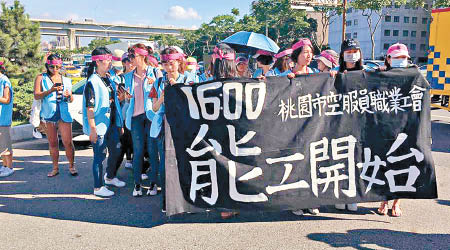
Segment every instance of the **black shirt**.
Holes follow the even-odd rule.
[[[109,92],[110,110],[110,123],[113,124],[115,123],[116,108],[115,103],[115,98],[114,98],[116,94],[114,89],[109,79],[110,78],[101,78],[103,83],[107,87]],[[84,90],[84,94],[86,102],[86,108],[94,108],[95,106],[95,93],[91,82],[90,81],[86,83],[86,86]]]

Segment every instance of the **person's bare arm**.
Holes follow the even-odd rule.
[[[48,95],[55,91],[57,91],[60,87],[62,90],[62,86],[59,86],[59,87],[55,85],[50,89],[46,91],[42,91],[41,83],[42,81],[42,75],[38,75],[35,80],[34,89],[34,98],[37,100],[39,100],[44,98]]]
[[[0,98],[0,103],[3,104],[9,104],[11,100],[10,88],[7,86],[6,85],[3,92],[3,96],[1,97]]]
[[[95,122],[94,115],[94,108],[90,107],[88,109],[87,107],[88,124],[90,128],[90,133],[89,138],[92,143],[96,143],[97,141],[97,135]]]

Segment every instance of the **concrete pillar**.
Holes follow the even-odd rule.
[[[72,50],[76,48],[76,42],[75,29],[70,29],[68,30],[69,44],[69,49]]]
[[[76,46],[77,50],[79,48],[81,48],[81,44],[80,37],[78,36],[76,36]]]

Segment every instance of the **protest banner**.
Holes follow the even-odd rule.
[[[437,198],[437,191],[435,174],[431,151],[429,85],[416,68],[390,70],[386,72],[366,72],[360,71],[338,74],[334,79],[327,73],[299,76],[291,80],[285,77],[267,77],[266,81],[251,79],[224,79],[220,81],[212,81],[192,86],[182,85],[167,86],[165,90],[165,102],[167,123],[166,152],[167,213],[195,212],[203,209],[224,208],[236,210],[285,210],[316,207],[323,205],[388,200],[396,198]]]

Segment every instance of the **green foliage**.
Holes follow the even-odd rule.
[[[23,7],[18,0],[15,0],[11,6],[7,6],[5,2],[1,3],[2,12],[0,16],[0,53],[1,59],[5,64],[8,77],[12,80],[14,93],[13,119],[25,119],[29,114],[33,98],[34,77],[43,70],[42,60],[43,56],[40,51],[40,39],[39,24],[35,24],[31,22]]]
[[[150,41],[154,41],[158,43],[160,47],[169,46],[180,46],[180,48],[183,44],[183,41],[182,41],[175,36],[174,35],[166,34],[159,34],[155,35],[151,35],[149,38]]]
[[[118,43],[121,41],[116,40],[112,40],[114,41],[104,38],[98,38],[91,40],[91,41],[88,45],[89,51],[91,51],[98,47],[103,47],[110,44]]]
[[[261,33],[265,34],[267,29],[268,36],[270,37],[282,47],[289,47],[296,38],[305,37],[310,37],[317,29],[317,21],[307,18],[305,11],[292,9],[289,0],[259,0],[252,3],[251,13],[239,19],[240,12],[237,8],[233,8],[230,13],[216,16],[208,23],[203,23],[198,30],[182,32],[185,39],[183,46],[188,54],[201,58],[203,54],[202,48],[209,48],[220,42],[227,37],[239,31],[247,31]]]

